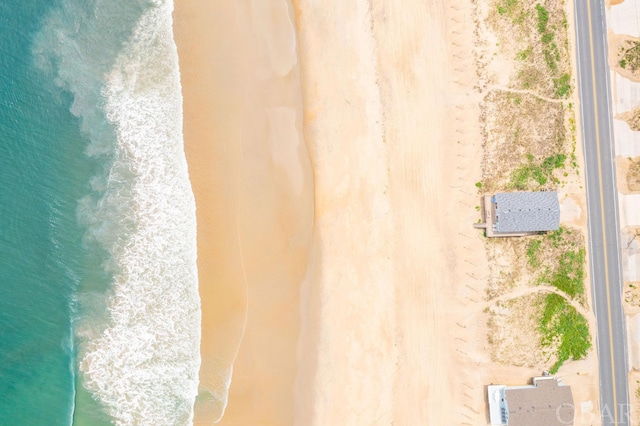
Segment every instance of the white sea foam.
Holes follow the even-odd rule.
[[[130,197],[127,224],[133,228],[126,239],[113,238],[108,249],[115,268],[113,294],[108,306],[112,322],[98,338],[91,341],[81,363],[87,388],[105,405],[117,424],[176,425],[190,423],[198,385],[200,324],[200,303],[197,288],[195,206],[183,150],[181,96],[176,48],[172,36],[171,3],[156,2],[141,18],[108,76],[104,92],[107,117],[116,129],[118,143],[101,209],[118,211],[122,185],[128,186],[125,196]]]
[[[183,147],[182,124],[182,103],[177,54],[172,32],[172,1],[152,1],[138,19],[128,39],[108,66],[99,61],[87,61],[100,54],[91,50],[102,43],[100,34],[91,34],[91,25],[84,22],[71,29],[63,20],[74,14],[66,10],[51,18],[48,33],[34,49],[36,57],[44,58],[43,69],[54,66],[59,86],[73,94],[72,112],[81,119],[82,128],[90,139],[88,155],[108,158],[108,172],[92,180],[93,195],[81,200],[78,216],[87,225],[87,238],[99,243],[110,255],[106,267],[114,279],[106,303],[108,313],[96,327],[96,319],[80,320],[77,329],[83,344],[80,350],[80,368],[85,386],[106,409],[116,424],[180,425],[191,423],[198,386],[200,329],[201,314],[197,280],[195,203],[189,180]],[[96,11],[86,14],[88,20],[99,19],[98,6],[114,7],[98,0],[92,4]],[[109,36],[108,25],[102,24],[104,38]],[[51,60],[48,47],[56,49]],[[85,29],[90,36],[78,35]],[[87,7],[78,1],[76,7]],[[102,87],[96,92],[95,83]],[[87,301],[97,294],[92,292]]]

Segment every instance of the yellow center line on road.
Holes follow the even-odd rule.
[[[603,238],[604,267],[605,273],[605,284],[607,299],[607,316],[609,332],[610,355],[610,359],[612,375],[614,424],[618,424],[616,381],[614,358],[614,353],[611,312],[610,289],[608,271],[608,260],[606,242],[606,236],[604,204],[600,147],[599,128],[596,87],[595,66],[592,25],[591,6],[591,0],[587,0],[587,9],[589,25],[589,34],[592,85],[594,104],[594,114],[595,132],[598,166],[598,178],[599,186],[601,215]]]

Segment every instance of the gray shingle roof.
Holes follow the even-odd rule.
[[[548,426],[573,425],[575,413],[574,402],[571,388],[569,386],[559,385],[555,378],[535,378],[532,386],[506,388],[505,393],[508,410],[508,424],[523,426]]]
[[[559,228],[560,216],[560,210],[557,192],[553,191],[546,191],[542,192],[526,192],[500,193],[496,194],[492,197],[492,201],[496,207],[495,214],[495,231],[507,233],[514,232],[530,232],[555,230]]]

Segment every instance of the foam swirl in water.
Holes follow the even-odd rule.
[[[94,220],[90,232],[98,233],[101,226],[121,235],[103,235],[97,238],[109,252],[113,279],[112,294],[108,302],[109,321],[99,334],[88,342],[80,363],[85,385],[106,408],[116,424],[178,425],[190,423],[198,385],[200,324],[200,303],[197,286],[195,206],[183,150],[182,125],[182,104],[177,55],[172,33],[172,2],[155,2],[152,8],[145,10],[108,74],[102,91],[106,116],[115,129],[117,140],[108,176],[101,189],[103,195],[93,207]]]

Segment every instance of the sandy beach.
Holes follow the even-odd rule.
[[[216,404],[206,401],[207,389],[215,398],[225,387],[220,367],[235,363],[227,410],[220,424],[288,425],[487,424],[485,386],[490,383],[523,384],[542,372],[535,368],[507,366],[492,362],[487,341],[486,292],[489,270],[482,234],[471,226],[478,218],[479,197],[474,183],[481,180],[482,136],[480,118],[481,92],[473,53],[475,4],[470,0],[399,1],[331,0],[320,2],[308,0],[232,1],[177,0],[174,17],[184,93],[186,151],[197,204],[199,268],[203,315],[201,397],[196,408],[196,424],[208,424],[221,412]],[[597,382],[594,357],[566,366],[563,380],[575,386],[576,403],[593,402]],[[574,220],[584,227],[584,216]]]
[[[317,363],[307,398],[298,403],[297,424],[461,424],[467,415],[465,405],[483,399],[462,387],[471,371],[463,368],[465,354],[457,345],[471,330],[463,300],[467,297],[481,297],[468,274],[484,275],[482,240],[472,227],[475,200],[472,182],[480,175],[479,153],[478,98],[471,91],[475,76],[471,60],[456,70],[450,60],[452,25],[459,31],[458,45],[473,45],[471,26],[464,27],[472,5],[443,2],[373,2],[371,9],[366,1],[322,3],[300,1],[296,3],[305,105],[305,131],[312,155],[316,184],[316,222],[320,264],[312,281],[318,283],[320,303]],[[310,340],[315,333],[306,333],[303,325],[302,341]],[[308,380],[299,379],[300,390],[308,386]]]
[[[185,145],[190,174],[197,205],[199,281],[203,314],[201,355],[200,394],[196,405],[195,424],[211,424],[221,416],[233,362],[234,371],[227,410],[222,424],[291,424],[293,416],[293,384],[295,376],[297,338],[299,333],[299,286],[305,275],[313,220],[312,178],[308,155],[302,136],[302,112],[294,30],[286,2],[225,1],[211,2],[186,0],[177,2],[174,17],[183,86]]]

